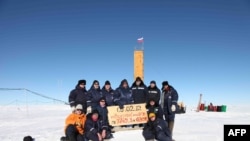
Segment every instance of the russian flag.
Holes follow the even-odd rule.
[[[139,38],[137,40],[138,43],[143,43],[144,39],[143,37]]]

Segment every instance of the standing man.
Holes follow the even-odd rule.
[[[132,95],[132,91],[127,80],[128,79],[123,79],[120,84],[119,87],[118,86],[115,90],[114,101],[114,103],[119,106],[120,109],[124,109],[124,105],[133,104],[134,102]],[[131,127],[131,125],[123,125],[120,127]]]
[[[133,83],[131,87],[132,91],[132,95],[134,102],[134,104],[137,104],[146,103],[147,101],[148,92],[147,87],[144,83],[143,81],[140,77],[136,77],[136,79]]]
[[[100,87],[99,81],[98,80],[94,80],[92,84],[92,85],[88,91],[88,97],[89,97],[88,99],[90,102],[91,109],[96,109],[96,106],[99,105],[99,101],[102,96],[103,98],[103,94],[102,91]]]
[[[120,109],[123,109],[124,107],[124,105],[133,104],[134,102],[133,98],[132,97],[132,92],[131,88],[130,88],[127,80],[125,79],[123,79],[120,84],[119,87],[118,86],[115,90],[114,101],[114,103],[119,106]]]
[[[70,95],[69,93],[68,101],[72,110],[73,113],[75,111],[75,107],[77,104],[81,104],[83,107],[82,113],[83,112],[85,115],[87,111],[87,103],[88,97],[86,87],[86,80],[82,79],[84,80],[79,80],[76,86],[75,85],[75,89],[71,90]]]
[[[106,102],[106,106],[113,106],[114,104],[114,94],[115,92],[111,86],[111,85],[110,81],[107,80],[102,88],[102,92],[104,97],[105,97]]]
[[[177,110],[178,94],[176,90],[172,86],[168,84],[168,81],[163,81],[162,84],[162,88],[161,101],[161,105],[164,113],[165,119],[168,124],[168,126],[170,130],[171,134],[171,139],[173,135],[174,121],[175,117],[175,113]]]
[[[142,79],[140,77],[136,77],[136,80],[134,82],[131,87],[132,91],[132,97],[134,101],[134,104],[140,104],[145,103],[146,105],[148,93],[147,87],[144,83]],[[139,127],[143,127],[143,124],[138,124]],[[135,126],[134,124],[133,127]]]
[[[148,100],[153,99],[154,99],[157,104],[159,104],[160,97],[161,93],[160,89],[157,87],[156,81],[152,80],[150,83],[150,85],[148,87]]]

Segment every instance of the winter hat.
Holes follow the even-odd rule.
[[[79,110],[77,109],[82,110],[83,110],[83,106],[81,104],[77,104],[76,108],[74,109]]]
[[[140,77],[136,77],[136,81],[142,81],[142,79]]]
[[[151,98],[150,97],[149,102],[152,101],[156,102],[155,98]]]
[[[151,84],[155,84],[157,83],[153,80],[149,83]]]
[[[108,81],[105,81],[105,85],[111,85],[110,81],[106,80]]]
[[[169,81],[163,81],[162,84],[162,86],[169,85],[168,82]]]
[[[123,79],[120,84],[120,86],[123,86],[125,82],[128,86],[128,82],[127,79]]]
[[[92,116],[94,114],[98,114],[99,116],[99,114],[98,110],[94,109],[92,112]]]
[[[93,86],[96,82],[97,83],[99,84],[99,81],[98,80],[94,80],[93,82]]]
[[[34,141],[34,139],[30,136],[25,136],[23,139],[23,141]]]
[[[79,80],[78,83],[78,85],[82,84],[86,85],[86,80],[82,79],[84,80]]]
[[[101,97],[99,100],[99,102],[103,100],[106,101],[105,97]]]
[[[148,117],[151,118],[156,116],[155,113],[149,113]]]

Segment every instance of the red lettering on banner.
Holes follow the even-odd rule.
[[[146,110],[145,105],[146,104],[133,104],[129,105],[124,105],[124,108],[122,109],[119,108],[119,106],[108,106],[108,117],[110,122],[112,126],[124,125],[135,124],[142,123],[146,123],[148,119]]]

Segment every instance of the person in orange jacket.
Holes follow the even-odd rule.
[[[75,112],[72,113],[66,118],[65,123],[66,124],[65,129],[66,138],[70,139],[68,140],[71,141],[83,141],[85,140],[84,129],[85,124],[86,120],[86,116],[83,112],[83,106],[80,104],[79,103],[76,107],[76,108]]]

